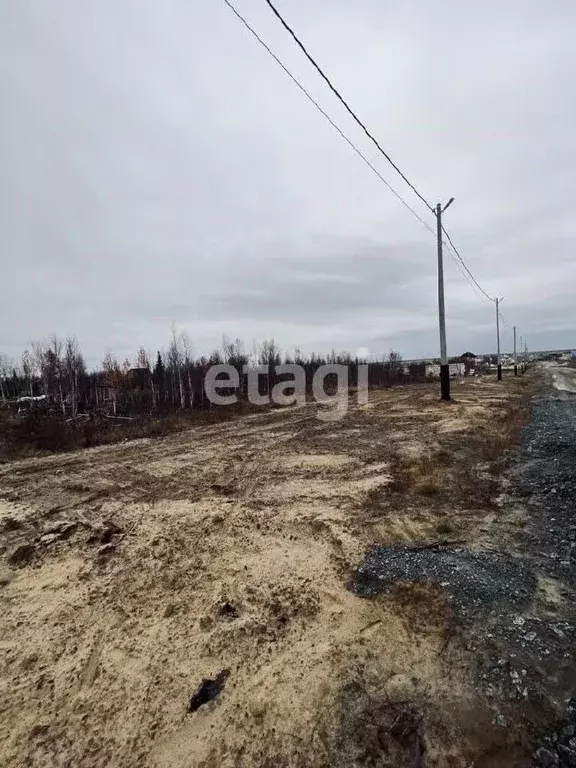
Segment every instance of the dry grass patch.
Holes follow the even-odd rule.
[[[412,507],[416,509],[462,511],[480,508],[491,509],[499,490],[498,479],[507,450],[516,443],[521,429],[528,419],[530,407],[528,399],[535,389],[537,382],[525,380],[509,383],[509,388],[493,396],[491,392],[483,392],[479,399],[472,384],[466,392],[467,400],[459,403],[450,411],[445,414],[449,421],[456,415],[459,427],[456,431],[445,431],[446,419],[440,418],[436,424],[430,425],[425,434],[411,434],[409,444],[398,439],[396,449],[390,445],[390,450],[394,452],[389,461],[390,482],[372,489],[365,497],[364,508],[374,513],[397,509],[401,501],[406,509]],[[422,399],[420,405],[439,406],[436,401]],[[440,521],[438,533],[447,525],[452,529],[445,533],[453,533],[452,525]]]
[[[393,479],[389,486],[389,490],[394,494],[415,494],[421,497],[433,498],[439,496],[442,492],[451,482],[451,473],[447,467],[443,451],[443,458],[440,462],[435,452],[415,458],[409,458],[397,455],[391,465],[391,472]]]
[[[398,455],[396,455],[391,465],[392,481],[389,486],[389,490],[394,493],[408,493],[418,488],[422,488],[425,494],[427,490],[433,489],[437,491],[437,482],[435,476],[435,465],[432,456],[422,456],[414,458]]]
[[[448,521],[440,521],[436,526],[436,532],[440,535],[450,535],[454,534],[458,532],[458,527]]]
[[[530,409],[529,404],[521,400],[517,400],[508,404],[503,408],[495,413],[489,421],[484,417],[473,417],[471,425],[471,433],[470,438],[477,447],[479,457],[485,461],[495,461],[503,457],[506,451],[517,442],[520,431],[528,419]]]

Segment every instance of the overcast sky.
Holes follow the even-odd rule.
[[[220,0],[4,0],[0,5],[0,249],[2,284],[0,351],[17,358],[28,341],[50,334],[76,334],[91,367],[111,348],[123,359],[142,345],[151,350],[166,346],[173,322],[189,333],[199,354],[219,345],[223,333],[251,341],[272,337],[284,348],[387,351],[393,346],[406,357],[438,355],[435,240],[350,149]],[[431,203],[457,198],[444,219],[453,239],[486,292],[503,296],[503,348],[510,348],[514,322],[532,349],[576,346],[576,101],[574,97],[576,5],[573,0],[482,2],[403,0],[276,0],[279,7],[341,91],[403,171]],[[341,107],[262,0],[235,0],[237,7],[401,195],[433,226],[434,219]],[[470,288],[451,259],[446,256],[448,353],[495,349],[494,307]]]

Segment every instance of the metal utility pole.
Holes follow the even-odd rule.
[[[502,298],[495,298],[496,312],[496,319],[497,341],[497,380],[500,381],[502,380],[502,370],[500,356],[500,342],[499,319],[499,302],[503,300]]]
[[[437,222],[437,244],[438,266],[438,300],[439,322],[440,344],[440,368],[441,400],[450,401],[450,383],[449,368],[447,354],[445,312],[443,266],[442,214],[451,204],[455,198],[451,198],[444,207],[438,202],[435,211]]]
[[[513,326],[514,349],[514,375],[516,376],[518,375],[517,366],[517,358],[516,337],[516,326]]]

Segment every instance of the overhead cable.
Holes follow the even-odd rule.
[[[319,65],[309,52],[293,30],[284,19],[271,0],[266,0],[267,4],[284,27],[289,33],[311,63],[348,112],[371,140],[381,153],[418,197],[431,211],[432,207],[415,186],[405,175],[368,129],[364,123],[351,108],[347,102],[335,87]]]

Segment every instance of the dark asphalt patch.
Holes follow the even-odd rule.
[[[456,618],[467,624],[496,611],[513,609],[520,610],[528,604],[536,589],[536,578],[529,564],[515,557],[495,551],[474,551],[461,547],[448,547],[441,545],[422,544],[375,546],[369,551],[364,561],[354,572],[350,586],[353,592],[362,597],[371,597],[387,591],[393,585],[402,582],[425,582],[437,585],[443,589]]]

